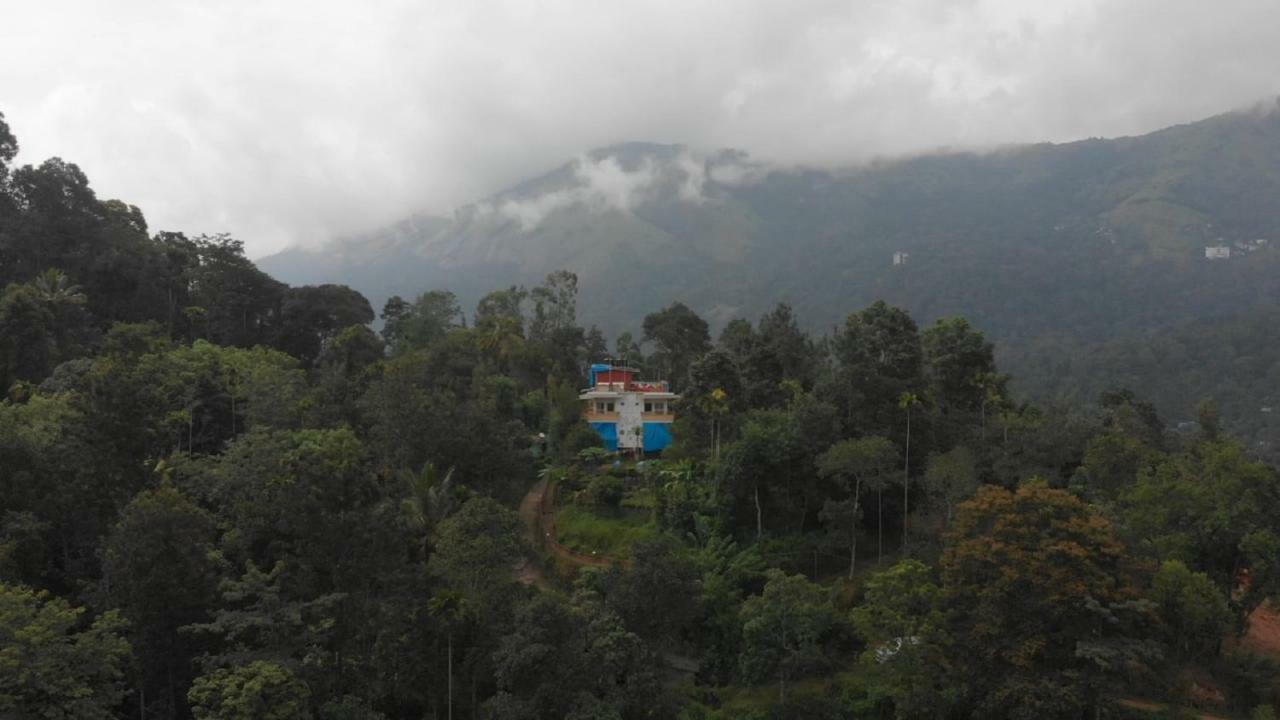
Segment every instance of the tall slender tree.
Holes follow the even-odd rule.
[[[831,519],[846,518],[849,535],[850,556],[848,576],[852,580],[856,568],[858,521],[861,514],[860,498],[863,487],[867,485],[879,492],[883,487],[883,474],[893,463],[894,449],[892,443],[884,437],[868,437],[854,440],[845,440],[833,446],[818,459],[818,473],[825,477],[836,477],[846,482],[849,498],[842,502],[829,502],[824,512]]]
[[[906,434],[904,459],[902,530],[902,550],[905,555],[908,551],[908,522],[909,504],[910,470],[911,424],[912,409],[921,402],[915,393],[908,391],[901,394],[899,398],[899,406],[906,412]]]

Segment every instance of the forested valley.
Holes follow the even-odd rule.
[[[377,314],[362,294],[341,285],[287,286],[258,270],[235,238],[152,232],[138,207],[98,199],[82,171],[61,159],[14,167],[17,141],[0,118],[0,718],[363,719],[1062,718],[1275,717],[1280,635],[1269,601],[1280,593],[1280,476],[1220,429],[1216,405],[1203,401],[1195,427],[1172,432],[1149,400],[1120,387],[1102,389],[1090,409],[1031,404],[1014,393],[981,329],[956,316],[919,327],[906,311],[884,302],[846,309],[846,320],[825,336],[810,335],[785,303],[756,318],[731,320],[714,340],[707,322],[674,297],[617,338],[578,323],[576,275],[554,271],[539,286],[498,288],[467,309],[443,286],[388,300]],[[592,361],[632,365],[679,392],[672,446],[657,459],[609,455],[583,417],[579,396]]]

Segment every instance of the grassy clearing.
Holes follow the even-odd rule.
[[[779,687],[776,683],[766,683],[756,686],[723,686],[695,691],[691,699],[695,702],[705,702],[709,695],[715,697],[718,710],[712,711],[704,705],[708,718],[727,720],[731,718],[766,717],[780,706]],[[788,704],[795,708],[812,702],[823,703],[836,703],[844,688],[858,685],[855,671],[846,671],[829,676],[794,679],[787,684]]]
[[[625,495],[621,503],[623,508],[651,511],[656,504],[654,495],[648,487],[629,492]]]
[[[631,547],[633,543],[655,536],[656,530],[649,522],[649,514],[645,512],[621,512],[617,514],[600,514],[582,507],[571,505],[559,510],[556,521],[558,541],[572,551],[590,554],[594,552],[599,555],[621,558],[629,557]]]

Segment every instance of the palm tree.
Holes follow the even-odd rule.
[[[68,350],[68,327],[75,325],[73,316],[69,311],[85,304],[86,298],[79,286],[73,284],[64,272],[55,268],[49,268],[35,277],[30,284],[51,313],[54,320],[54,339],[60,355]]]
[[[906,554],[908,537],[909,484],[911,424],[911,409],[920,402],[917,395],[909,391],[901,394],[898,406],[906,411],[906,438],[904,458],[904,496],[902,538],[902,546],[904,555]]]
[[[704,398],[700,399],[699,403],[706,412],[712,417],[712,440],[714,451],[714,459],[718,464],[720,457],[720,443],[722,419],[729,409],[727,392],[720,388],[715,388]]]
[[[454,468],[450,468],[442,475],[433,463],[427,461],[419,472],[402,471],[401,476],[409,487],[410,495],[402,501],[402,509],[410,524],[423,534],[422,549],[424,557],[428,554],[430,539],[436,528],[458,506],[453,483]]]
[[[34,278],[32,285],[39,293],[44,302],[53,306],[68,305],[81,305],[86,302],[86,298],[79,286],[71,283],[70,279],[63,271],[56,268],[49,268]]]
[[[505,316],[498,316],[486,320],[483,325],[476,327],[480,334],[478,343],[481,350],[492,355],[505,366],[523,342],[522,332],[519,321],[514,318]]]
[[[428,604],[428,610],[431,615],[441,620],[445,626],[447,638],[447,718],[452,720],[452,696],[453,684],[452,661],[452,640],[455,630],[471,616],[471,606],[461,593],[450,590],[445,590],[432,597]]]

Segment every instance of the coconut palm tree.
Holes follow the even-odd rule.
[[[519,321],[514,318],[505,316],[499,316],[487,319],[484,323],[476,328],[479,333],[478,347],[484,352],[494,357],[502,367],[506,367],[524,341]]]
[[[461,593],[450,590],[444,590],[432,597],[428,604],[428,610],[431,615],[441,621],[446,630],[447,642],[447,719],[452,720],[453,673],[452,668],[452,640],[455,630],[463,626],[472,614],[470,604]]]
[[[704,398],[699,399],[699,406],[710,415],[712,422],[712,439],[714,458],[717,464],[720,459],[720,448],[721,428],[723,416],[729,411],[728,394],[721,388],[715,388]]]
[[[86,303],[86,298],[80,287],[72,283],[64,272],[56,268],[49,268],[35,277],[30,284],[53,317],[54,338],[59,354],[64,356],[69,350],[69,331],[76,326],[78,320],[83,320],[83,311],[79,308]]]
[[[920,403],[919,397],[910,391],[901,393],[898,406],[906,411],[906,437],[904,459],[904,498],[902,528],[902,543],[903,553],[906,554],[908,535],[909,485],[910,469],[911,412],[912,408]]]
[[[402,471],[401,476],[409,487],[410,495],[402,501],[401,506],[405,516],[413,527],[422,533],[422,550],[425,558],[428,553],[431,538],[439,524],[455,510],[458,504],[454,483],[454,468],[450,468],[442,474],[433,463],[427,461],[419,471]]]
[[[62,270],[55,268],[49,268],[35,277],[31,284],[38,291],[43,301],[52,306],[57,307],[63,305],[81,305],[86,302],[86,298],[79,286],[72,283],[69,278]]]

